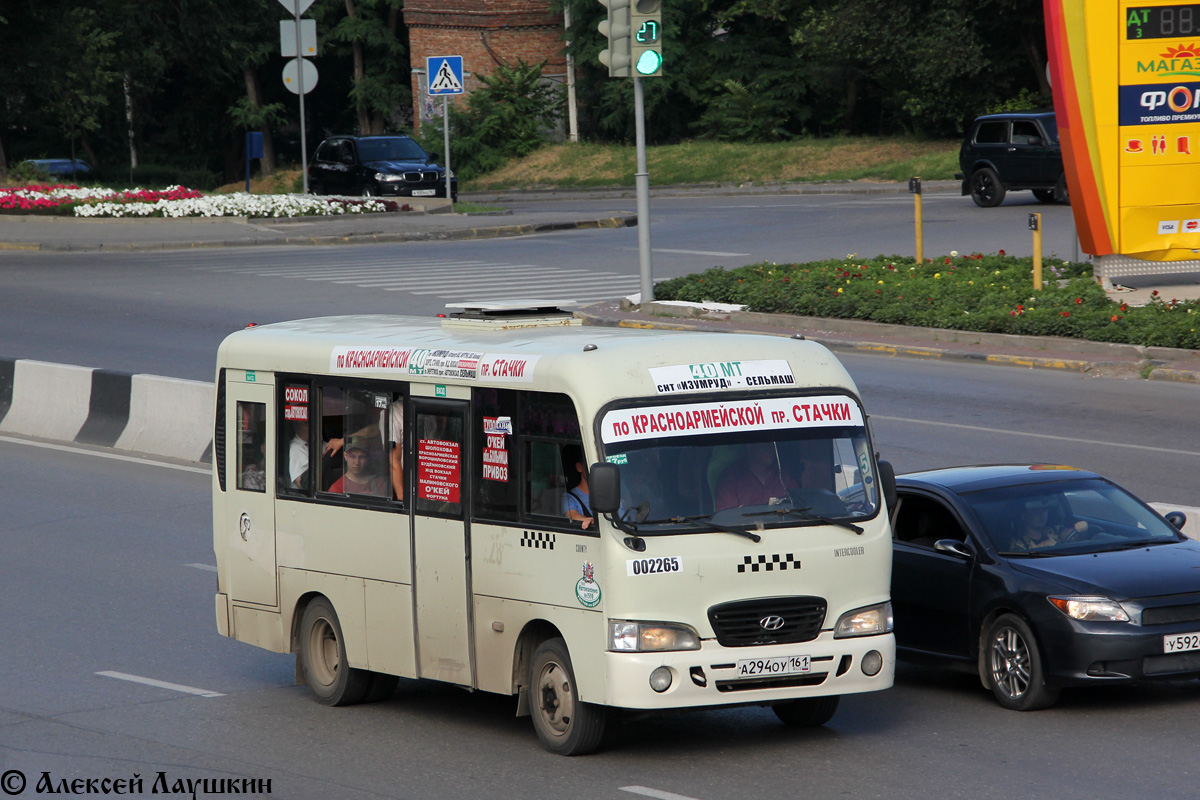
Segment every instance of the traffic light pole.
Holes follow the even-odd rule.
[[[638,216],[638,234],[641,292],[641,304],[654,301],[651,265],[649,196],[649,183],[646,154],[645,119],[642,80],[635,74],[633,80],[634,89],[637,166],[635,182]]]

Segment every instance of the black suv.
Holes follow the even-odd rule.
[[[320,143],[308,172],[310,192],[317,194],[420,197],[446,197],[445,170],[435,162],[437,154],[428,153],[410,137],[402,135],[332,137]],[[457,183],[451,171],[451,196],[457,201]]]
[[[1025,111],[980,116],[972,123],[961,147],[959,161],[962,172],[955,175],[962,183],[962,195],[970,194],[975,203],[982,207],[1000,206],[1008,190],[1031,190],[1038,200],[1045,203],[1067,200],[1067,189],[1054,111]]]

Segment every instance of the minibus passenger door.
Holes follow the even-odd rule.
[[[415,632],[419,676],[473,687],[474,681],[471,654],[472,607],[469,568],[469,543],[466,518],[470,493],[464,486],[468,448],[467,426],[468,402],[414,398],[412,445],[416,469],[411,470],[413,566],[416,619]]]
[[[274,439],[274,408],[273,387],[262,373],[258,373],[256,382],[240,382],[231,375],[227,383],[225,418],[228,501],[223,506],[224,519],[220,521],[227,543],[228,590],[231,600],[277,607],[277,584],[274,505],[275,491],[273,478],[277,448]],[[239,375],[240,371],[228,370]]]

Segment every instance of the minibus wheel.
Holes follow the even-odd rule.
[[[784,723],[790,726],[801,727],[818,727],[827,723],[833,716],[838,706],[840,697],[834,695],[822,697],[797,699],[774,705],[772,708],[777,717]]]
[[[529,698],[534,727],[544,747],[550,752],[562,755],[582,755],[594,751],[599,745],[604,733],[606,722],[606,708],[580,701],[571,663],[565,642],[561,637],[542,642],[535,651],[530,671]]]
[[[370,685],[370,675],[366,670],[355,669],[348,666],[342,632],[338,618],[331,604],[326,598],[320,597],[309,603],[303,615],[298,639],[299,655],[307,682],[321,704],[333,706],[351,705],[362,702]]]

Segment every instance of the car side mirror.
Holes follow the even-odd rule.
[[[953,539],[941,539],[934,542],[934,550],[938,552],[949,554],[961,557],[965,559],[971,559],[974,555],[973,551],[963,542]]]
[[[1036,136],[1030,136],[1028,140],[1028,145],[1033,146],[1043,146],[1043,141],[1040,137]]]
[[[893,466],[889,461],[881,460],[878,463],[878,475],[880,482],[880,487],[889,510],[895,510],[898,500],[895,471]]]
[[[616,513],[620,506],[620,471],[616,464],[596,463],[591,466],[588,477],[589,489],[589,499],[592,510],[597,513]]]
[[[1172,526],[1181,531],[1186,523],[1186,516],[1184,512],[1180,511],[1171,511],[1164,515],[1164,517]]]

